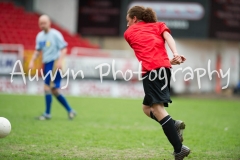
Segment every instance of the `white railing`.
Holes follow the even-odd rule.
[[[20,61],[23,62],[24,52],[24,46],[20,44],[0,44],[0,74],[3,75],[8,75],[12,70],[16,61],[18,60],[22,60]],[[17,69],[18,70],[19,70],[18,66]]]
[[[24,46],[21,44],[1,44],[0,42],[0,53],[4,53],[4,51],[17,51],[18,55],[18,59],[22,61],[23,60],[24,52]]]

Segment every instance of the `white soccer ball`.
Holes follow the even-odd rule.
[[[7,136],[7,134],[8,136],[11,130],[11,124],[8,119],[4,118],[5,117],[0,117],[0,138],[3,138]]]

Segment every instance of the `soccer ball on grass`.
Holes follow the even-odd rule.
[[[4,118],[5,117],[0,117],[0,138],[3,138],[7,136],[7,134],[8,136],[11,130],[11,124],[8,119]]]

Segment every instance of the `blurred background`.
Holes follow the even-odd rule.
[[[186,57],[187,61],[179,66],[173,66],[173,72],[182,67],[183,73],[180,69],[175,75],[175,81],[172,80],[172,90],[173,94],[201,95],[222,95],[231,96],[240,94],[240,76],[239,72],[240,66],[240,2],[235,0],[144,0],[30,0],[0,0],[0,92],[5,93],[32,94],[43,94],[43,82],[41,76],[38,81],[29,82],[27,75],[41,75],[36,69],[42,69],[41,55],[35,64],[35,70],[29,74],[28,69],[28,64],[31,58],[35,48],[35,39],[38,32],[40,31],[38,27],[38,19],[41,14],[45,14],[49,15],[52,21],[52,27],[60,31],[63,35],[68,44],[68,53],[64,62],[64,70],[70,69],[76,72],[80,70],[84,72],[84,79],[79,74],[75,81],[70,75],[68,87],[61,91],[69,95],[83,96],[122,97],[142,98],[143,94],[142,83],[137,80],[137,75],[134,75],[132,79],[126,82],[120,73],[117,74],[117,80],[113,80],[112,71],[104,79],[102,84],[100,81],[99,70],[94,68],[103,63],[107,63],[111,66],[109,70],[113,70],[113,59],[114,61],[114,70],[121,70],[124,74],[127,70],[138,71],[138,63],[132,50],[124,39],[123,35],[126,28],[126,12],[131,6],[138,5],[153,8],[156,12],[159,21],[164,21],[171,30],[172,34],[176,41],[178,52]],[[201,78],[201,89],[198,84],[197,73],[193,72],[194,78],[184,82],[184,76],[190,71],[185,68],[190,67],[193,71],[198,68],[202,68],[206,70],[206,75]],[[17,60],[21,60],[26,77],[27,83],[24,85],[22,76],[15,75],[11,84],[11,73]],[[229,75],[224,78],[218,77],[216,73],[212,73],[212,79],[209,78],[209,71],[215,70],[219,72],[221,69],[223,74],[227,73],[228,69],[230,69]],[[169,57],[172,58],[172,52],[167,47]],[[66,85],[67,79],[62,80],[62,86]],[[109,68],[105,66],[102,72],[107,72]],[[14,72],[20,71],[19,65]],[[223,90],[222,87],[228,84],[227,88]]]

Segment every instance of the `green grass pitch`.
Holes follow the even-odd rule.
[[[0,115],[9,119],[12,125],[12,130],[9,136],[0,140],[0,160],[28,160],[26,159],[36,160],[40,159],[45,160],[73,159],[80,160],[86,159],[115,160],[133,160],[137,159],[148,160],[170,160],[174,158],[171,154],[173,149],[167,140],[159,124],[144,115],[141,108],[142,99],[121,99],[99,98],[68,97],[68,101],[78,113],[77,118],[70,122],[65,111],[58,102],[54,98],[52,109],[52,119],[49,121],[38,121],[33,118],[39,115],[44,111],[44,96],[10,95],[0,94]],[[172,98],[173,102],[167,110],[174,119],[179,119],[184,120],[186,124],[186,128],[184,132],[184,144],[190,147],[192,151],[190,155],[185,159],[206,160],[240,160],[240,101],[232,100],[221,100],[178,98]]]

